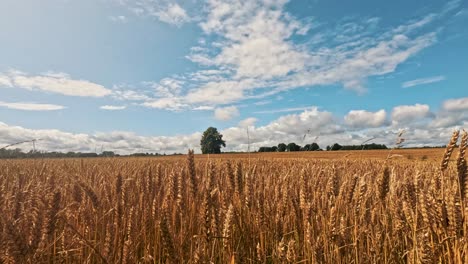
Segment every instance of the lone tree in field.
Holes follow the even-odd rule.
[[[222,140],[223,135],[219,133],[216,128],[212,127],[209,127],[203,134],[200,144],[201,144],[201,149],[203,154],[214,154],[221,153],[221,146],[225,147],[226,145],[224,140]]]

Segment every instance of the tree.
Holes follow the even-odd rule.
[[[286,144],[282,143],[280,143],[279,145],[278,143],[277,151],[280,152],[285,152],[287,147]]]
[[[300,151],[301,147],[295,143],[291,142],[293,143],[289,143],[287,146],[287,151],[291,152],[294,151]]]
[[[312,143],[310,148],[308,149],[311,151],[318,151],[320,148],[318,144],[314,142],[315,143]]]
[[[330,151],[331,150],[332,151],[336,151],[342,149],[342,146],[339,144],[338,143],[334,143],[331,147]]]
[[[310,144],[306,144],[305,146],[301,148],[301,151],[316,151],[320,150],[320,148],[318,144],[314,142],[315,143]]]
[[[203,154],[214,154],[221,153],[221,146],[225,147],[226,146],[225,141],[221,138],[224,136],[218,132],[217,128],[211,127],[209,127],[203,134],[200,144],[201,144],[201,149]]]

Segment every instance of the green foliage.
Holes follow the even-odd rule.
[[[301,151],[318,151],[320,148],[318,144],[314,142],[315,143],[310,144],[306,144],[305,146],[301,148]]]
[[[363,150],[380,149],[388,149],[386,145],[382,144],[370,143],[372,144],[356,145],[349,145],[341,146],[343,147],[339,150]]]
[[[201,144],[201,149],[203,154],[216,154],[221,153],[221,147],[225,147],[226,146],[225,142],[222,138],[223,136],[218,132],[217,128],[211,127],[209,127],[203,134],[200,144]]]
[[[332,151],[341,150],[342,148],[342,146],[340,144],[336,143],[334,144],[330,147],[331,152]]]
[[[285,152],[287,147],[286,144],[282,143],[280,143],[279,145],[278,143],[277,151],[280,152]]]
[[[287,151],[289,152],[300,151],[301,147],[295,143],[293,142],[292,142],[288,144],[287,147]]]

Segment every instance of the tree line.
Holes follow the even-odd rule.
[[[281,143],[276,146],[268,147],[260,147],[257,152],[286,152],[307,151],[322,151],[322,150],[317,143],[307,144],[303,146],[298,145],[293,142],[286,145],[285,143]],[[382,144],[378,144],[372,143],[373,144],[355,145],[341,145],[335,142],[335,144],[327,146],[324,148],[328,151],[349,150],[361,150],[384,149],[388,149],[386,145]]]
[[[62,152],[52,151],[54,152],[34,151],[24,152],[18,148],[13,149],[0,149],[0,159],[5,159],[28,158],[82,158],[105,157],[147,157],[164,156],[167,154],[151,153],[135,153],[124,155],[118,154],[112,151],[103,151],[102,153],[86,152]],[[183,155],[179,153],[175,153],[171,155]]]

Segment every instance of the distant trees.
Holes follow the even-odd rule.
[[[258,151],[259,152],[275,152],[279,149],[275,146],[271,147],[260,147]]]
[[[340,144],[336,143],[334,143],[329,149],[327,146],[327,150],[334,151],[343,149],[342,148],[342,146]]]
[[[266,147],[260,147],[257,152],[282,152],[289,151],[287,152],[304,151],[317,151],[321,150],[318,144],[314,142],[315,143],[304,145],[306,146],[302,147],[293,142],[292,142],[287,145],[283,143],[278,144],[278,146]]]
[[[102,156],[95,153],[90,152],[86,153],[82,152],[69,152],[65,153],[61,152],[47,152],[35,151],[23,152],[21,149],[18,148],[14,149],[0,149],[0,159],[5,158],[5,159],[28,158],[78,158],[97,157]]]
[[[355,145],[348,145],[342,146],[341,150],[361,150],[366,149],[364,150],[379,149],[388,149],[386,145],[384,144],[379,144],[371,143],[373,144]]]
[[[310,144],[306,144],[305,146],[301,148],[301,151],[316,151],[320,149],[319,145],[318,144],[314,142],[315,143]]]
[[[277,151],[280,152],[285,152],[286,150],[286,146],[287,148],[286,144],[282,143],[280,143],[279,145],[278,143]]]
[[[289,151],[287,152],[304,151],[320,151],[322,150],[317,143],[307,144],[302,147],[293,142],[292,142],[287,145],[283,143],[278,144],[278,146],[268,147],[260,147],[258,152],[282,152]],[[384,149],[388,149],[386,145],[382,144],[378,144],[372,143],[373,144],[355,145],[341,145],[335,142],[333,145],[325,147],[327,151],[350,150],[361,150]]]
[[[161,156],[164,154],[154,153],[133,153],[125,155],[121,155],[116,153],[112,151],[105,151],[101,153],[87,152],[71,152],[73,151],[65,152],[60,152],[54,151],[50,152],[40,151],[35,151],[23,152],[21,149],[18,148],[14,149],[0,149],[0,159],[6,159],[29,158],[83,158],[106,157],[120,157],[124,156],[143,157],[148,157]],[[175,153],[171,155],[182,155]]]
[[[388,149],[388,147],[384,144],[379,144],[371,143],[373,144],[355,145],[347,145],[341,146],[340,144],[336,143],[331,146],[328,146],[326,147],[327,151],[347,150],[373,150],[384,149]]]
[[[300,151],[301,147],[295,143],[293,141],[291,144],[290,142],[287,146],[287,151],[289,152]]]
[[[226,145],[224,140],[222,139],[223,135],[218,132],[217,128],[211,127],[210,127],[206,130],[205,130],[200,141],[202,153],[205,154],[216,154],[221,153],[221,147],[225,147]]]

